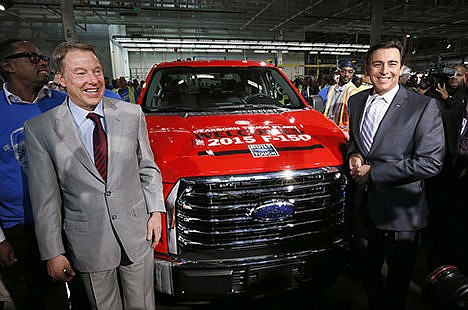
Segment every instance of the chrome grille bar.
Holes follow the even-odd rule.
[[[307,247],[307,239],[313,239],[315,246],[327,245],[340,237],[337,229],[343,224],[344,210],[344,188],[347,180],[338,168],[327,168],[235,176],[182,179],[180,184],[176,207],[177,238],[181,248],[236,249],[254,246],[261,247],[290,242],[294,240],[304,240]],[[282,201],[294,206],[294,214],[285,218],[266,221],[252,216],[256,208],[269,201]]]

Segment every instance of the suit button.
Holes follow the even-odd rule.
[[[107,191],[106,194],[106,196],[110,196],[111,195],[111,191]]]
[[[112,215],[112,220],[116,220],[117,219],[117,215]]]

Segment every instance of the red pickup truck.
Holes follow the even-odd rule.
[[[337,276],[346,262],[346,239],[344,227],[344,213],[346,177],[343,171],[343,152],[346,141],[340,129],[307,104],[288,78],[276,67],[268,63],[247,61],[180,61],[156,64],[149,74],[139,102],[147,116],[148,131],[157,164],[162,172],[167,212],[163,219],[164,229],[162,239],[155,251],[155,291],[177,297],[208,298],[237,294],[262,294],[284,289],[294,289],[309,281],[323,287]]]

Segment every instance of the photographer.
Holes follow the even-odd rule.
[[[403,65],[402,67],[402,71],[401,71],[399,79],[399,83],[402,85],[406,85],[411,76],[411,68],[406,65]]]
[[[423,242],[427,256],[427,266],[429,270],[445,264],[457,265],[463,273],[468,273],[468,228],[466,224],[468,220],[468,208],[466,208],[466,192],[468,188],[468,115],[466,103],[468,99],[468,72],[465,67],[464,73],[465,81],[453,90],[449,89],[448,93],[452,95],[453,99],[460,98],[454,105],[442,111],[446,141],[446,151],[443,169],[439,175],[426,181],[426,193],[429,206],[429,225],[423,233]],[[460,93],[465,94],[462,98],[454,96],[461,96]],[[451,202],[446,201],[448,196]],[[457,75],[460,68],[457,67]]]
[[[458,65],[454,67],[456,71],[454,75],[449,77],[448,83],[448,87],[442,83],[442,85],[438,84],[436,89],[440,96],[440,98],[445,105],[444,108],[448,109],[459,108],[463,106],[465,95],[464,75],[467,71],[465,67],[461,65]]]

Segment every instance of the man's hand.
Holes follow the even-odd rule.
[[[446,100],[448,99],[449,95],[447,90],[446,89],[445,84],[437,84],[437,86],[436,90],[440,93],[441,99]]]
[[[155,248],[157,244],[158,244],[161,237],[162,226],[161,221],[161,213],[159,212],[153,212],[150,217],[148,221],[147,228],[147,240],[152,241],[151,245],[150,246],[151,248]]]
[[[59,255],[52,258],[47,261],[47,267],[49,276],[53,278],[53,280],[65,282],[69,281],[74,277],[75,273],[70,264],[67,258],[63,255]]]
[[[423,89],[419,87],[417,89],[418,94],[423,95],[432,87],[425,88],[427,89]]]
[[[350,173],[354,181],[361,185],[366,184],[369,182],[370,168],[372,167],[369,165],[363,165],[359,167],[350,171]]]
[[[5,268],[7,268],[14,264],[17,260],[13,248],[10,243],[6,240],[4,240],[4,241],[0,243],[0,267]]]
[[[352,176],[353,180],[359,184],[364,184],[368,183],[369,179],[370,165],[364,164],[364,159],[360,154],[356,153],[350,155],[349,159],[350,175]]]
[[[356,169],[360,167],[364,164],[364,160],[362,156],[360,154],[354,153],[356,154],[351,154],[349,158],[349,167],[351,171]]]

